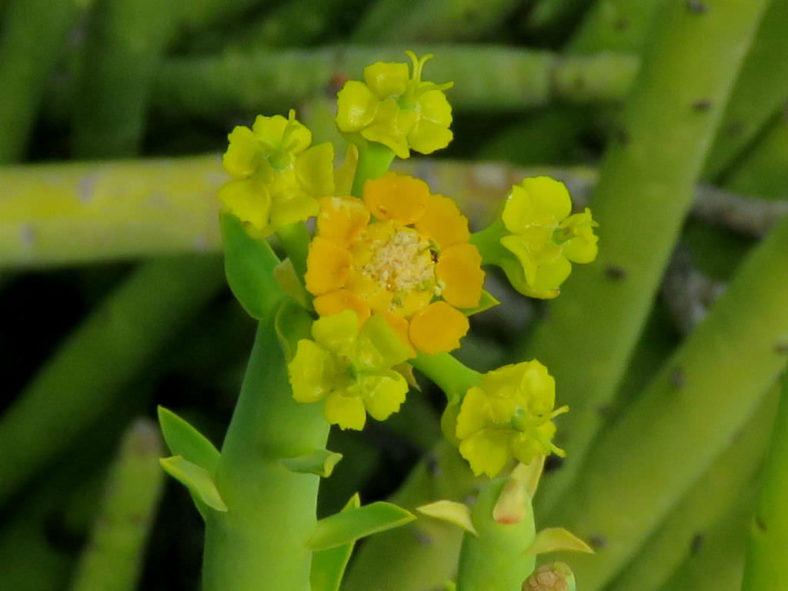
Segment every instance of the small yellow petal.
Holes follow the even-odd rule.
[[[365,424],[366,418],[366,413],[363,400],[359,396],[351,395],[345,395],[339,392],[335,392],[328,395],[325,403],[324,414],[329,423],[336,424],[343,430],[347,429],[362,430]]]
[[[420,114],[423,119],[443,127],[448,128],[452,121],[452,111],[451,106],[443,92],[439,90],[430,90],[420,95],[418,101]]]
[[[453,138],[453,132],[449,129],[439,124],[426,120],[420,120],[413,125],[408,134],[407,138],[410,149],[423,154],[430,154],[436,151],[447,147]]]
[[[404,63],[391,63],[377,62],[364,68],[364,78],[366,83],[370,89],[378,98],[383,99],[393,95],[401,95],[406,91],[409,79],[409,72],[408,65]]]
[[[395,371],[391,370],[379,375],[366,376],[360,386],[363,393],[362,397],[367,411],[374,419],[381,421],[385,420],[392,414],[398,411],[401,405],[405,401],[408,385],[404,377]]]
[[[349,197],[326,197],[319,200],[320,212],[317,218],[317,230],[319,235],[338,245],[346,247],[356,240],[363,229],[367,226],[370,216],[369,211],[360,199]]]
[[[461,214],[455,202],[450,198],[440,195],[430,195],[428,199],[426,209],[423,215],[415,224],[416,229],[424,236],[435,241],[441,249],[460,243],[467,242],[470,236],[467,218]]]
[[[339,313],[344,310],[351,310],[355,312],[361,322],[370,317],[370,306],[362,299],[347,289],[340,289],[316,297],[313,302],[315,310],[320,316],[327,316]]]
[[[288,124],[288,119],[280,115],[268,116],[258,115],[252,127],[252,130],[257,139],[263,143],[271,149],[279,145],[281,141]]]
[[[314,198],[318,198],[334,194],[334,176],[333,161],[334,155],[332,143],[323,143],[311,147],[298,155],[295,160],[294,167],[296,177],[301,189]]]
[[[371,123],[377,114],[379,100],[365,84],[359,81],[348,81],[337,95],[337,112],[336,123],[341,132],[355,132],[359,131]]]
[[[232,181],[222,186],[218,192],[218,197],[228,212],[237,217],[243,222],[250,224],[257,230],[261,232],[267,230],[271,203],[269,194],[264,183],[255,177],[247,179]]]
[[[260,144],[250,128],[240,126],[236,126],[228,136],[229,144],[227,151],[223,154],[223,166],[228,173],[235,177],[241,178],[249,176],[253,174],[259,165],[264,155]]]
[[[481,268],[482,259],[477,248],[473,245],[466,243],[454,245],[440,253],[436,268],[436,274],[443,287],[441,294],[444,300],[453,306],[460,308],[472,308],[478,305],[481,298],[484,281],[484,272]]]
[[[466,316],[445,302],[439,301],[431,304],[422,311],[414,315],[410,321],[409,338],[416,349],[427,354],[434,354],[450,351],[459,347],[461,338],[468,332],[469,324]]]
[[[342,288],[350,274],[352,266],[352,258],[350,253],[345,249],[317,235],[310,244],[307,259],[307,270],[305,274],[305,284],[308,291],[316,296]]]
[[[404,225],[412,224],[418,221],[425,213],[430,193],[427,184],[420,180],[412,177],[389,172],[377,179],[367,181],[364,187],[363,198],[369,209],[378,220],[391,220]]]
[[[469,463],[473,472],[478,476],[484,473],[491,478],[496,476],[512,458],[508,446],[509,434],[506,430],[490,429],[483,429],[462,440],[459,447],[460,453]]]
[[[489,423],[488,419],[490,410],[488,397],[482,389],[477,386],[470,388],[462,400],[459,414],[457,416],[456,429],[455,433],[457,438],[464,439],[485,427]]]

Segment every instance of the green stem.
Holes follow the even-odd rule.
[[[18,160],[24,155],[29,136],[42,96],[47,78],[60,57],[65,36],[75,19],[77,12],[77,3],[72,0],[15,0],[4,10],[0,38],[0,128],[0,163]]]
[[[176,19],[175,2],[162,3],[157,0],[98,0],[92,6],[85,48],[83,53],[74,105],[72,141],[74,156],[107,158],[135,155],[142,138],[147,104],[153,78],[165,49],[172,36]]]
[[[740,591],[745,560],[747,531],[754,509],[756,493],[754,483],[751,483],[731,508],[704,536],[699,546],[677,569],[661,589],[668,590],[718,591]],[[778,591],[783,588],[778,585],[771,584],[757,589]]]
[[[749,194],[772,199],[786,199],[788,183],[788,167],[784,166],[788,159],[788,113],[781,113],[769,130],[747,156],[732,172],[726,180],[725,186],[732,191],[744,191]]]
[[[732,444],[724,450],[709,468],[675,506],[649,539],[610,585],[606,586],[606,591],[656,591],[663,588],[665,582],[687,556],[687,552],[697,548],[713,525],[733,506],[753,479],[759,467],[768,444],[769,428],[773,422],[779,396],[779,388],[773,387],[761,406],[740,433],[734,436]]]
[[[260,323],[238,403],[225,439],[216,478],[218,488],[229,509],[227,513],[210,512],[207,519],[204,557],[203,586],[206,591],[250,591],[264,588],[308,591],[311,556],[305,544],[316,523],[316,504],[319,476],[291,472],[280,463],[280,459],[304,455],[325,447],[329,429],[320,405],[306,405],[295,402],[291,396],[284,359],[273,326],[274,309]]]
[[[577,266],[558,299],[551,303],[547,319],[536,329],[526,355],[543,361],[557,380],[560,403],[570,406],[558,444],[566,449],[569,457],[560,470],[545,478],[537,503],[537,515],[554,508],[577,475],[589,444],[604,421],[597,409],[610,403],[620,383],[691,202],[692,192],[736,72],[761,15],[764,1],[742,3],[729,0],[707,1],[708,13],[695,13],[683,2],[667,2],[660,9],[644,59],[644,63],[626,108],[619,136],[609,148],[592,201],[593,217],[599,222],[600,254],[595,264]],[[700,100],[711,100],[708,110],[699,111],[692,106]],[[522,358],[522,346],[515,357]]]
[[[639,53],[643,45],[657,8],[662,0],[596,0],[566,47],[568,52],[577,54],[604,51],[614,51]]]
[[[724,121],[717,132],[714,144],[705,164],[704,177],[716,180],[727,172],[772,117],[781,110],[788,95],[788,37],[785,33],[785,24],[788,20],[788,0],[770,0],[766,8],[754,41],[750,47],[724,115]]]
[[[448,353],[443,353],[435,355],[426,355],[420,353],[413,362],[414,366],[443,390],[446,395],[448,402],[456,402],[462,399],[468,389],[480,383],[481,374],[465,365]]]
[[[144,549],[162,490],[164,475],[157,461],[162,452],[161,443],[156,425],[145,419],[133,423],[124,437],[119,454],[110,472],[102,505],[97,515],[87,548],[81,558],[71,588],[75,591],[88,591],[98,589],[110,589],[123,591],[135,589],[139,577]]]
[[[389,168],[395,156],[394,152],[389,148],[381,144],[371,142],[367,142],[359,146],[358,162],[355,175],[352,183],[351,194],[356,197],[362,197],[363,193],[364,185],[366,181],[378,178],[384,174]]]
[[[378,0],[366,13],[353,34],[352,41],[363,44],[367,43],[444,42],[453,42],[468,41],[480,39],[498,27],[517,6],[516,0],[490,0],[481,3],[476,0],[417,0],[413,2],[404,3],[400,0]]]
[[[193,319],[195,315],[219,290],[223,283],[220,261],[212,257],[154,261],[140,267],[100,305],[85,320],[66,340],[58,351],[39,371],[0,420],[0,446],[4,451],[4,460],[0,465],[0,504],[4,501],[29,477],[42,467],[89,424],[117,403],[116,396],[147,366],[155,360],[168,340]]]
[[[619,420],[603,432],[588,451],[582,474],[548,517],[551,522],[561,523],[582,536],[596,535],[605,540],[605,546],[592,559],[581,555],[573,558],[572,568],[587,589],[599,589],[625,564],[673,506],[730,442],[771,386],[786,363],[782,352],[788,330],[788,308],[785,304],[785,294],[788,290],[788,217],[784,217],[770,235],[753,251],[707,316]]]
[[[306,271],[306,264],[309,244],[311,237],[304,223],[300,222],[279,229],[276,234],[279,239],[299,278],[303,277]]]
[[[367,540],[359,549],[343,587],[347,591],[369,591],[370,581],[376,581],[378,591],[420,591],[440,588],[455,574],[462,537],[462,529],[438,520],[421,518],[407,526],[378,534]],[[474,478],[466,462],[452,445],[443,439],[416,467],[390,501],[409,509],[441,499],[464,502],[480,480]]]
[[[749,591],[782,587],[788,580],[788,565],[785,560],[785,552],[788,547],[788,508],[785,503],[788,498],[788,371],[783,375],[783,384],[779,408],[774,424],[771,444],[758,497],[758,505],[750,532],[747,559],[742,590]]]

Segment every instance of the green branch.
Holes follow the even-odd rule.
[[[198,310],[219,291],[224,282],[219,262],[211,256],[191,259],[154,261],[139,268],[84,320],[46,363],[0,419],[0,446],[4,451],[4,460],[0,466],[0,504],[30,476],[52,458],[80,432],[115,403],[115,398],[160,352],[165,343],[192,319]]]
[[[770,450],[768,456],[758,497],[758,505],[750,530],[747,562],[742,590],[749,591],[782,587],[788,580],[788,566],[785,560],[785,552],[788,547],[788,508],[785,503],[788,498],[788,371],[783,377],[783,385],[779,407],[774,424]]]
[[[689,207],[694,186],[744,51],[756,28],[764,1],[741,3],[719,0],[707,3],[709,12],[698,14],[681,2],[666,2],[652,31],[642,68],[625,111],[617,139],[609,147],[592,203],[594,218],[599,222],[600,256],[595,263],[576,269],[559,298],[551,306],[547,320],[538,327],[525,357],[535,357],[545,363],[557,380],[559,401],[573,408],[563,423],[564,438],[556,443],[566,449],[569,457],[559,472],[544,481],[542,493],[537,500],[537,515],[550,510],[577,475],[588,446],[603,422],[598,409],[610,403],[621,381]],[[693,106],[700,101],[710,101],[709,108],[701,111]],[[613,276],[608,269],[620,270]]]
[[[118,455],[110,471],[101,508],[96,517],[88,544],[80,560],[71,588],[75,591],[89,591],[99,589],[111,589],[119,591],[131,591],[135,589],[140,573],[145,546],[153,521],[162,490],[164,475],[159,466],[158,460],[162,452],[161,442],[155,424],[146,419],[140,419],[131,425],[124,437]]]
[[[620,569],[699,476],[703,473],[747,420],[785,365],[784,343],[788,330],[788,308],[784,302],[788,286],[788,217],[784,218],[767,239],[753,251],[707,316],[616,423],[606,429],[588,451],[583,472],[548,518],[583,536],[599,536],[606,543],[591,560],[583,556],[574,558],[572,567],[587,589],[598,589]]]

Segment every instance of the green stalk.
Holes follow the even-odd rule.
[[[139,268],[85,319],[41,369],[0,419],[0,446],[4,451],[4,460],[0,466],[0,504],[29,477],[42,467],[90,423],[113,405],[125,386],[158,356],[163,347],[219,290],[223,283],[220,262],[212,257],[153,261]]]
[[[752,517],[756,494],[755,486],[751,484],[725,516],[708,531],[696,552],[692,553],[675,572],[660,590],[664,591],[683,590],[704,591],[740,591],[742,587],[742,574],[745,562],[747,527]],[[780,586],[767,585],[758,589],[780,591]]]
[[[706,161],[704,176],[714,179],[724,175],[753,141],[764,126],[783,106],[788,95],[788,37],[785,33],[785,24],[788,20],[788,0],[770,0],[766,8],[754,41],[750,48],[725,111],[724,122],[717,132],[713,148]]]
[[[479,384],[481,377],[480,373],[468,367],[447,352],[435,355],[427,355],[421,354],[413,361],[413,365],[437,385],[446,395],[449,402],[458,401],[463,397],[469,388]]]
[[[462,540],[462,529],[434,519],[422,518],[403,527],[377,534],[369,539],[359,548],[343,586],[343,591],[369,591],[370,580],[375,582],[377,591],[421,591],[440,588],[455,574]],[[390,501],[408,509],[441,499],[464,502],[479,480],[474,478],[466,462],[451,444],[442,439],[414,469]]]
[[[702,543],[710,529],[734,505],[747,485],[751,483],[768,445],[769,427],[773,422],[779,396],[778,388],[772,388],[761,406],[740,433],[736,434],[729,445],[675,506],[649,539],[611,584],[605,587],[606,591],[657,591],[688,555]]]
[[[389,148],[381,144],[369,142],[359,146],[358,161],[355,176],[352,183],[351,194],[356,197],[362,197],[364,186],[367,180],[376,179],[383,175],[389,168],[395,156],[394,152]]]
[[[585,16],[582,22],[566,47],[567,52],[578,54],[602,51],[612,51],[640,53],[657,8],[665,0],[596,0]]]
[[[761,197],[775,199],[788,199],[788,167],[784,166],[788,159],[788,114],[782,113],[754,148],[726,179],[725,187],[732,191],[743,191],[747,194],[757,195]]]
[[[524,24],[525,31],[532,36],[536,36],[541,43],[555,44],[565,37],[583,16],[587,10],[592,0],[536,0],[535,5],[530,10]]]
[[[537,503],[537,515],[548,514],[577,475],[588,446],[602,423],[598,409],[610,403],[624,374],[691,201],[692,191],[733,80],[762,12],[764,1],[715,0],[707,2],[709,12],[698,15],[681,2],[668,2],[659,13],[638,79],[625,111],[619,137],[608,150],[591,206],[599,226],[600,254],[596,263],[576,267],[561,296],[551,304],[548,317],[536,330],[525,357],[534,357],[545,363],[557,380],[559,401],[573,408],[564,421],[557,444],[566,449],[569,457],[561,469],[545,478]],[[707,111],[698,111],[692,105],[704,99],[712,101]],[[621,270],[617,280],[607,272],[612,268]]]
[[[404,47],[344,48],[329,48],[313,50],[294,50],[245,56],[225,55],[207,58],[185,58],[167,61],[159,71],[152,100],[157,109],[172,116],[198,116],[212,119],[240,111],[254,114],[284,112],[293,105],[324,92],[340,79],[360,79],[364,66],[377,61],[405,61]],[[500,111],[509,112],[542,105],[557,100],[592,103],[618,101],[631,83],[638,61],[631,56],[611,54],[563,58],[553,53],[485,46],[417,46],[411,48],[419,54],[433,53],[438,57],[426,67],[431,80],[456,82],[448,98],[456,110],[481,112]],[[579,68],[585,69],[582,83],[576,81]],[[568,79],[564,71],[571,71],[575,76]]]
[[[785,294],[788,290],[788,217],[784,218],[741,266],[736,276],[706,317],[622,417],[602,433],[587,454],[583,472],[549,517],[549,521],[563,524],[582,537],[599,537],[605,544],[591,560],[585,556],[573,557],[572,567],[586,590],[598,589],[621,569],[673,506],[720,453],[746,421],[785,365],[784,340],[788,332],[788,308],[785,304]]]
[[[785,552],[788,547],[788,508],[785,503],[788,498],[788,371],[783,375],[783,385],[778,412],[775,419],[771,443],[758,496],[758,503],[756,513],[750,531],[746,565],[742,590],[749,591],[784,587],[788,581],[788,565],[785,560]]]
[[[225,513],[210,511],[207,517],[204,555],[203,588],[207,591],[250,591],[264,588],[308,591],[311,556],[305,544],[316,524],[316,505],[319,476],[291,472],[279,461],[285,458],[301,456],[325,447],[329,429],[320,405],[299,404],[292,399],[285,363],[273,325],[275,309],[271,306],[268,315],[261,320],[238,402],[223,445],[216,480],[218,489],[229,510]]]
[[[418,0],[404,3],[400,0],[378,0],[366,13],[352,36],[353,41],[361,44],[400,43],[411,41],[426,42],[454,42],[477,40],[499,27],[517,6],[516,0],[490,0],[483,2],[476,0]]]
[[[42,96],[46,80],[61,54],[66,34],[73,23],[77,13],[77,3],[73,0],[14,0],[3,12],[2,29],[0,33],[0,131],[0,163],[9,162],[21,159],[25,153],[29,136]]]
[[[144,549],[162,490],[164,475],[158,463],[162,450],[157,427],[147,419],[141,419],[132,424],[126,433],[108,479],[104,499],[97,515],[88,545],[80,560],[71,588],[76,591],[103,589],[122,591],[135,589],[139,577]]]
[[[175,3],[155,0],[97,0],[92,7],[85,46],[81,61],[73,112],[72,141],[74,155],[78,157],[121,157],[135,154],[142,140],[147,103],[153,78],[165,49],[172,36],[176,19]]]

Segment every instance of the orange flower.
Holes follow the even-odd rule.
[[[321,199],[317,223],[317,235],[310,244],[305,279],[307,288],[315,297],[315,309],[322,317],[347,309],[354,310],[363,321],[374,312],[383,315],[395,331],[416,350],[430,355],[455,349],[469,328],[467,317],[461,310],[476,307],[481,299],[484,278],[479,251],[469,243],[468,222],[450,198],[430,193],[428,186],[421,180],[388,172],[378,179],[367,181],[362,199],[347,197],[329,197]]]

